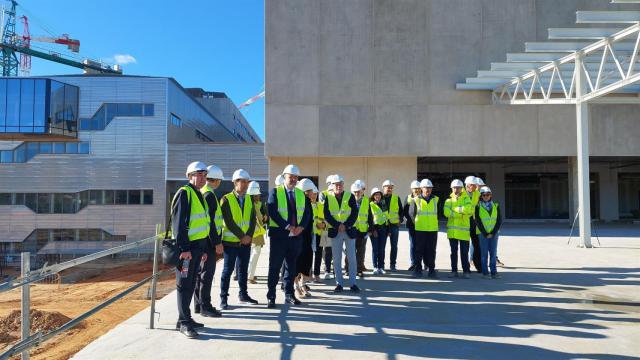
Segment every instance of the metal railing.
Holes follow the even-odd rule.
[[[51,265],[45,264],[41,269],[30,271],[30,252],[21,253],[21,276],[0,284],[0,293],[21,287],[22,292],[21,299],[21,340],[0,354],[0,360],[4,360],[21,353],[23,360],[29,359],[29,349],[77,325],[82,321],[109,305],[134,291],[151,280],[151,293],[150,300],[151,304],[150,319],[150,328],[153,329],[155,324],[155,307],[157,280],[159,276],[173,271],[173,269],[168,269],[158,273],[158,257],[161,241],[161,226],[157,224],[155,236],[129,243],[57,264]],[[39,331],[30,335],[30,284],[56,276],[62,271],[91,261],[146,245],[154,242],[153,268],[151,276],[140,281],[116,295],[108,299],[82,314],[59,327],[46,333]]]

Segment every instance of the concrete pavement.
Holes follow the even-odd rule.
[[[157,309],[160,313],[158,329],[148,330],[148,309],[129,319],[89,345],[77,354],[73,359],[167,359],[189,358],[208,359],[329,359],[333,358],[370,359],[445,358],[468,359],[504,358],[535,359],[603,358],[610,359],[632,359],[640,355],[640,226],[601,226],[596,228],[602,247],[594,249],[581,249],[567,243],[569,229],[563,225],[516,225],[506,224],[499,243],[499,255],[507,267],[500,269],[503,279],[485,281],[476,274],[469,280],[446,278],[450,267],[448,242],[444,233],[439,234],[437,263],[440,273],[440,280],[412,279],[406,270],[381,276],[369,276],[358,284],[365,290],[359,294],[332,294],[333,282],[312,286],[313,297],[304,299],[304,305],[295,307],[282,305],[283,295],[278,293],[278,309],[266,309],[266,291],[265,278],[268,261],[268,245],[263,251],[259,264],[259,285],[250,285],[250,294],[262,303],[258,306],[238,306],[236,296],[230,297],[231,309],[220,319],[193,317],[206,324],[198,340],[189,340],[174,330],[177,315],[174,292],[158,302]],[[401,231],[399,263],[402,270],[408,266],[408,234]],[[217,300],[219,271],[212,295]],[[366,266],[371,267],[369,246]]]

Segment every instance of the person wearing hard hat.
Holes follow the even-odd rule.
[[[479,239],[476,233],[476,226],[475,215],[473,215],[470,220],[470,235],[471,239],[470,248],[470,258],[474,266],[478,273],[481,273],[481,262],[480,255],[479,251],[475,251],[476,249],[480,249]],[[465,179],[465,190],[464,194],[470,198],[473,206],[475,207],[478,203],[480,199],[480,195],[478,183],[478,178],[474,176],[467,176]]]
[[[200,162],[193,162],[188,165],[186,172],[188,183],[179,189],[172,200],[171,209],[171,230],[180,251],[179,257],[180,261],[176,268],[176,277],[178,320],[175,328],[188,338],[197,338],[198,334],[195,329],[204,326],[191,318],[190,305],[194,292],[201,260],[207,261],[207,255],[204,251],[210,239],[211,233],[210,219],[207,204],[204,200],[200,190],[206,183],[207,166]]]
[[[476,178],[477,184],[480,189],[482,189],[482,187],[488,186],[481,178],[477,177]],[[497,249],[496,247],[496,262],[497,266],[504,266],[504,265],[500,260],[498,256]],[[480,199],[482,199],[482,196],[480,196]]]
[[[402,204],[400,198],[395,194],[393,192],[395,184],[390,180],[385,180],[383,183],[383,198],[388,210],[388,216],[389,230],[388,234],[391,248],[390,255],[390,271],[396,271],[397,269],[396,264],[397,260],[399,229],[399,224],[403,221]]]
[[[255,181],[250,181],[247,192],[251,197],[256,215],[256,227],[253,235],[252,242],[251,253],[248,272],[248,282],[252,284],[257,284],[255,273],[257,265],[261,252],[262,247],[265,245],[265,241],[264,236],[266,232],[265,226],[268,221],[268,217],[265,204],[261,200],[261,192],[259,183]]]
[[[276,176],[275,181],[275,187],[280,186],[284,184],[284,178],[282,174],[280,174]]]
[[[311,195],[309,198],[312,206],[313,220],[312,229],[313,227],[313,262],[312,260],[313,268],[313,283],[321,283],[320,278],[321,264],[323,257],[323,248],[320,244],[321,242],[323,231],[326,235],[326,224],[324,220],[324,203],[319,200],[319,192],[315,184],[311,183],[314,187],[310,190],[315,193],[315,197]],[[329,259],[329,267],[330,265],[331,257]],[[330,249],[326,252],[330,254]]]
[[[356,281],[357,265],[355,250],[355,239],[357,230],[353,227],[356,221],[358,214],[358,210],[355,199],[350,192],[344,192],[344,180],[341,176],[337,175],[333,178],[333,184],[334,188],[333,192],[328,194],[324,209],[325,219],[329,225],[328,236],[332,242],[333,262],[336,281],[336,286],[333,292],[343,292],[342,252],[345,249],[350,264],[356,264],[356,266],[349,266],[349,272],[350,290],[355,293],[360,291]]]
[[[297,305],[301,303],[296,297],[294,291],[293,277],[297,274],[296,262],[303,241],[301,237],[303,231],[311,225],[312,215],[311,205],[309,200],[300,189],[296,188],[300,171],[296,165],[289,165],[283,170],[284,184],[271,190],[268,197],[267,208],[270,219],[269,224],[270,250],[267,301],[268,299],[268,308],[275,308],[276,288],[279,278],[279,273],[284,261],[286,269],[283,279],[285,294],[285,303]]]
[[[357,275],[360,279],[364,278],[365,265],[364,264],[366,249],[367,236],[369,228],[372,223],[372,217],[370,211],[369,201],[368,197],[364,196],[364,190],[362,186],[362,182],[354,182],[351,186],[350,190],[355,199],[358,213],[356,222],[354,226],[357,231],[356,233],[355,246],[357,266]],[[347,269],[351,266],[347,261],[346,265]]]
[[[221,210],[218,199],[214,191],[219,187],[223,179],[223,174],[221,169],[215,165],[207,166],[206,183],[200,190],[208,207],[209,218],[213,220],[210,225],[210,240],[207,244],[205,251],[207,258],[196,280],[196,285],[194,295],[194,312],[205,317],[220,317],[221,313],[212,305],[211,298],[211,290],[216,267],[216,257],[223,254],[223,247],[221,241],[223,222]]]
[[[411,216],[405,216],[407,230],[408,228],[410,247],[410,266],[408,270],[412,272],[415,271],[415,266],[416,266],[414,254],[415,250],[414,246],[415,232],[414,224]],[[421,193],[420,186],[420,181],[415,180],[410,183],[410,189],[411,193],[407,197],[406,201],[404,205],[403,212],[406,215],[412,202],[414,198],[418,197]]]
[[[333,174],[327,176],[326,181],[327,189],[319,193],[318,202],[320,204],[322,204],[322,217],[324,226],[325,226],[321,233],[319,246],[322,248],[323,256],[325,267],[324,279],[327,280],[331,279],[334,276],[332,266],[332,262],[333,258],[331,246],[331,240],[328,236],[328,225],[324,219],[324,207],[326,204],[326,199],[329,193],[332,193],[334,188],[333,183],[333,179],[337,175]]]
[[[470,269],[468,253],[469,249],[470,235],[469,231],[470,227],[470,219],[474,212],[474,207],[472,203],[471,198],[464,193],[462,180],[454,179],[451,184],[452,192],[449,197],[445,202],[443,209],[444,216],[448,219],[447,224],[447,236],[449,239],[451,250],[451,273],[449,277],[454,278],[459,277],[458,270],[458,247],[459,247],[464,279],[470,278]]]
[[[383,200],[382,193],[379,188],[375,187],[371,190],[371,195],[369,199],[370,211],[372,218],[372,225],[369,230],[372,246],[373,275],[385,275],[384,266],[386,241],[388,229],[388,222],[387,218],[388,214],[386,204]]]
[[[428,179],[424,179],[420,182],[421,194],[415,197],[410,204],[407,217],[411,219],[415,227],[414,249],[415,267],[413,273],[415,277],[422,277],[422,263],[424,262],[429,278],[437,278],[437,272],[435,268],[435,261],[438,230],[438,206],[439,198],[432,194],[433,186],[432,182]]]
[[[492,200],[492,193],[489,187],[485,186],[480,188],[481,199],[475,209],[475,216],[477,220],[477,233],[479,237],[483,278],[488,279],[490,269],[490,277],[495,279],[500,278],[496,268],[497,256],[497,247],[500,227],[502,220],[500,208],[497,202]]]
[[[318,191],[315,185],[310,179],[304,178],[297,183],[296,187],[301,190],[310,201],[313,215],[311,226],[306,227],[302,233],[302,246],[297,259],[296,268],[298,273],[294,282],[294,287],[296,291],[300,296],[311,297],[310,288],[307,283],[311,280],[311,272],[313,263],[313,259],[315,234],[313,223],[315,221],[317,209],[316,203],[318,195]]]
[[[224,267],[221,276],[221,289],[220,294],[222,310],[229,309],[228,299],[231,276],[234,270],[236,261],[240,262],[238,270],[239,300],[241,304],[255,305],[259,303],[249,296],[247,284],[252,239],[256,228],[256,211],[251,197],[247,192],[250,179],[249,173],[241,168],[233,173],[232,179],[234,187],[233,191],[222,197],[221,208],[224,224],[223,228],[222,241],[224,248]]]

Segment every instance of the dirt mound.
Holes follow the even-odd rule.
[[[31,310],[30,313],[31,331],[34,332],[41,331],[46,333],[58,328],[72,319],[56,311],[51,312],[36,310]],[[21,315],[21,310],[13,310],[10,314],[3,318],[0,318],[0,328],[6,329],[9,332],[13,332],[20,331]],[[78,326],[82,326],[81,322]]]

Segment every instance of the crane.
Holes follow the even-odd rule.
[[[29,24],[27,16],[21,16],[23,27],[23,33],[20,37],[16,35],[16,8],[18,4],[16,0],[10,0],[11,4],[9,8],[4,10],[3,16],[6,16],[6,22],[3,26],[0,47],[0,64],[3,76],[18,76],[18,70],[19,66],[22,73],[28,75],[31,67],[31,56],[54,62],[67,65],[89,71],[94,71],[99,73],[118,74],[122,74],[122,69],[118,66],[111,67],[98,62],[87,59],[80,62],[75,60],[63,57],[61,54],[54,52],[47,53],[42,51],[36,50],[31,47],[31,42],[45,42],[66,45],[69,50],[73,52],[78,52],[80,45],[79,40],[69,38],[68,33],[58,37],[31,37],[29,30]],[[20,53],[20,60],[19,62],[15,53]]]

